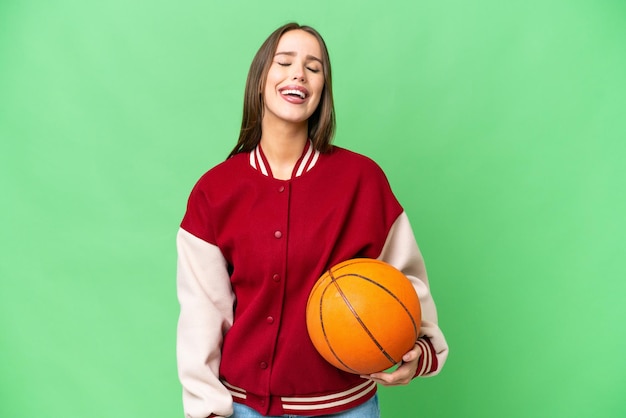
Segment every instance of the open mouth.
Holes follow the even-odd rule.
[[[286,89],[281,91],[281,94],[286,96],[297,97],[301,99],[305,99],[307,94],[303,91],[295,89]]]

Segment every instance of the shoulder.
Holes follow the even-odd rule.
[[[327,194],[330,188],[336,189],[350,198],[350,204],[366,211],[365,219],[379,218],[388,221],[385,225],[390,226],[403,210],[393,191],[388,179],[381,167],[372,158],[341,147],[334,147],[328,157],[330,169],[324,170],[327,176],[325,184]]]
[[[362,154],[341,147],[333,146],[332,150],[328,153],[330,159],[336,164],[346,164],[351,167],[357,167],[363,170],[372,171],[383,172],[380,166],[371,158]]]
[[[246,166],[249,166],[249,153],[240,153],[233,156],[211,168],[200,177],[196,184],[195,188],[205,188],[213,186],[219,186],[226,185],[236,178],[240,178],[246,171]]]
[[[357,176],[364,176],[371,179],[376,178],[386,181],[386,175],[380,166],[372,158],[344,148],[335,146],[328,154],[329,165],[337,172],[350,173]]]
[[[230,199],[236,199],[237,194],[234,190],[237,186],[237,180],[241,178],[242,173],[246,173],[245,166],[246,156],[238,154],[215,166],[203,174],[195,184],[190,193],[185,214],[181,223],[181,227],[192,234],[210,243],[215,243],[215,237],[212,228],[214,217],[212,213],[216,206],[222,204]]]

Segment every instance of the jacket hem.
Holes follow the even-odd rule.
[[[358,385],[343,391],[327,393],[323,395],[309,396],[275,396],[261,397],[249,393],[244,389],[235,386],[227,382],[222,379],[222,382],[229,391],[233,398],[234,402],[242,403],[263,413],[268,412],[272,414],[318,415],[335,413],[355,407],[368,400],[376,393],[376,382],[368,380]]]

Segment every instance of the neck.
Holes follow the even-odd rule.
[[[261,144],[264,153],[271,167],[272,173],[275,178],[285,180],[290,179],[294,167],[301,155],[308,139],[308,128],[306,122],[302,125],[285,124],[281,125],[263,126],[261,140]]]

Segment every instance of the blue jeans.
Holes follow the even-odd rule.
[[[374,397],[362,404],[356,407],[340,413],[320,416],[322,417],[335,418],[380,418],[380,413],[377,394]],[[304,415],[288,415],[265,417],[254,410],[244,405],[233,402],[234,412],[230,418],[295,418],[308,417]]]

